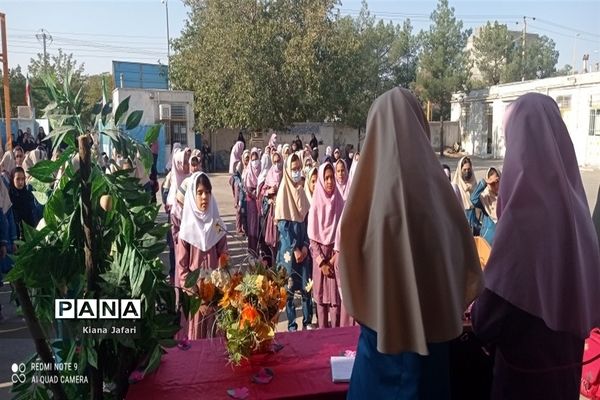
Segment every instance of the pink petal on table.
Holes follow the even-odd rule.
[[[132,372],[129,377],[129,383],[133,384],[139,382],[144,379],[144,375],[143,371],[139,370],[136,370]]]
[[[190,349],[191,347],[191,345],[187,339],[183,339],[185,340],[180,340],[177,345],[178,348],[185,351]]]
[[[274,353],[278,353],[280,351],[284,348],[284,345],[277,343],[273,343],[271,347],[271,351],[270,352]]]
[[[344,355],[345,357],[354,358],[356,357],[356,351],[346,350],[344,353]]]
[[[252,380],[254,383],[261,384],[267,384],[271,382],[274,376],[274,374],[272,370],[268,368],[261,368],[257,374],[253,375]]]
[[[227,390],[227,394],[231,397],[235,399],[246,399],[249,395],[249,389],[245,387],[241,387],[243,388],[239,388],[229,389]]]

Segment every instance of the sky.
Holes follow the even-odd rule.
[[[167,51],[166,6],[161,0],[78,0],[64,1],[41,0],[0,0],[0,12],[5,13],[7,19],[9,67],[21,66],[25,72],[31,58],[42,51],[42,29],[53,38],[47,41],[47,51],[54,55],[59,48],[73,54],[77,61],[84,64],[86,73],[91,74],[112,71],[112,60],[152,63],[167,63]],[[541,0],[495,1],[488,0],[470,1],[450,0],[450,4],[455,10],[456,16],[463,21],[465,28],[475,28],[495,19],[508,25],[509,29],[521,31],[523,26],[523,17],[527,16],[527,32],[548,36],[553,39],[560,54],[558,68],[568,63],[581,69],[583,54],[589,54],[592,65],[600,61],[600,0],[578,1],[545,1]],[[402,0],[367,0],[369,9],[376,17],[401,24],[406,17],[411,19],[415,32],[428,29],[430,24],[430,14],[436,8],[437,0],[406,1]],[[180,0],[168,0],[170,39],[178,37],[185,24],[188,10]],[[342,15],[357,15],[361,7],[361,0],[344,0],[338,7]]]

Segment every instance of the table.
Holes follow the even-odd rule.
[[[130,385],[127,400],[194,399],[228,399],[227,389],[245,387],[251,391],[248,400],[263,399],[345,399],[348,388],[348,384],[332,383],[330,364],[330,356],[339,355],[346,350],[356,350],[359,333],[359,326],[343,328],[336,328],[276,334],[276,342],[284,346],[278,353],[252,357],[251,364],[238,367],[228,365],[223,339],[219,339],[191,341],[191,348],[186,351],[175,348],[169,349],[168,353],[164,355],[158,370],[138,383]],[[272,368],[275,377],[269,384],[263,385],[251,383],[251,377],[262,367]]]

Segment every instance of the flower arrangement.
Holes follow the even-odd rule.
[[[287,295],[286,285],[288,280],[285,269],[274,270],[266,267],[259,261],[250,261],[249,265],[239,268],[233,272],[234,268],[229,266],[229,258],[220,260],[221,268],[208,272],[200,272],[196,281],[197,295],[202,304],[216,307],[216,315],[217,327],[226,337],[229,360],[233,365],[239,365],[243,359],[247,359],[251,354],[268,350],[274,338],[276,319],[286,303]]]

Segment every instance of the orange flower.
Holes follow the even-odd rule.
[[[287,298],[287,290],[285,287],[281,287],[280,290],[279,304],[279,308],[280,310],[282,309],[286,306]]]
[[[259,316],[260,316],[258,312],[252,305],[248,304],[246,304],[243,309],[241,314],[240,325],[240,329],[244,328],[246,324],[244,323],[248,322],[250,326],[254,326],[258,322]]]
[[[205,279],[201,279],[198,285],[199,287],[199,295],[201,299],[205,302],[210,302],[214,298],[215,292],[215,286],[210,282],[206,282]]]
[[[228,265],[229,261],[229,256],[227,253],[223,253],[219,258],[218,263],[219,267],[222,268],[226,267]]]

